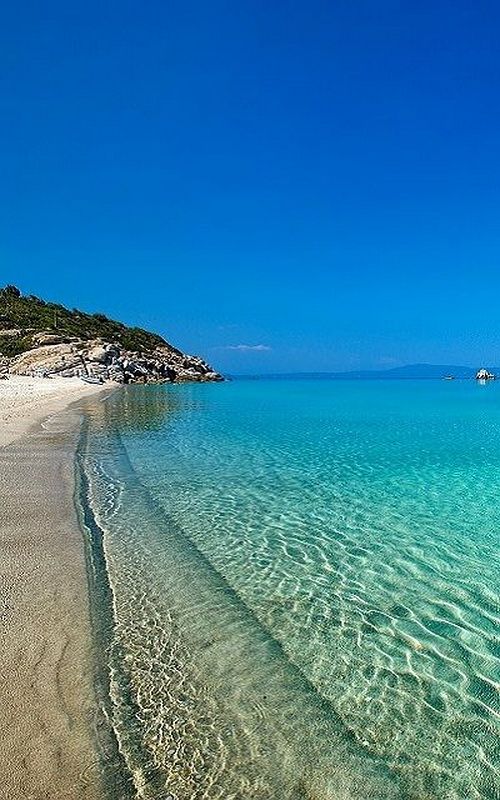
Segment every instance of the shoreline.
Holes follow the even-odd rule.
[[[0,505],[1,511],[0,546],[2,573],[0,584],[0,715],[3,757],[0,762],[0,800],[33,800],[44,797],[53,800],[100,800],[104,797],[97,732],[99,712],[94,683],[95,667],[85,547],[76,509],[75,459],[82,418],[78,404],[87,397],[101,394],[109,387],[84,385],[78,380],[62,379],[56,381],[16,378],[0,386]]]
[[[118,384],[102,385],[85,384],[79,378],[55,378],[47,379],[13,375],[7,380],[0,380],[0,450],[34,431],[53,415],[65,410],[73,403],[107,390],[118,388]]]
[[[90,485],[84,465],[87,454],[88,432],[87,422],[84,418],[80,427],[75,454],[75,507],[84,549],[87,583],[90,624],[94,655],[93,662],[93,681],[96,712],[94,731],[94,740],[100,759],[103,797],[113,800],[132,800],[137,797],[134,788],[133,778],[121,748],[113,721],[112,694],[109,655],[115,629],[113,593],[109,577],[103,539],[104,533],[95,518],[90,497]]]

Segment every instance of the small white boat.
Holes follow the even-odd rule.
[[[93,384],[101,384],[103,383],[102,379],[96,377],[86,376],[81,378],[82,381],[86,383]]]

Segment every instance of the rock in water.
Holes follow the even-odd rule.
[[[483,368],[479,369],[475,376],[476,380],[484,381],[485,380],[493,380],[495,379],[495,375],[487,370]]]

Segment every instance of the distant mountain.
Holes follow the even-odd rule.
[[[452,376],[457,379],[469,379],[475,377],[478,368],[460,365],[436,365],[423,363],[407,365],[384,370],[362,370],[341,372],[297,373],[286,373],[267,375],[258,375],[236,376],[241,378],[252,379],[264,378],[282,379],[293,378],[335,380],[358,380],[422,379],[440,379],[446,376]],[[488,371],[494,374],[500,374],[500,368],[487,367]]]
[[[477,371],[476,368],[460,365],[438,365],[419,363],[392,368],[385,370],[375,370],[355,371],[340,373],[336,373],[337,377],[373,379],[385,378],[386,379],[432,379],[441,378],[445,376],[453,376],[456,378],[474,378]]]

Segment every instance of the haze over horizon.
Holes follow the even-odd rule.
[[[500,56],[496,42],[500,10],[494,2],[362,2],[230,3],[105,4],[75,2],[69,7],[58,0],[49,6],[31,2],[5,8],[0,35],[2,125],[0,159],[2,179],[0,284],[13,283],[24,292],[154,330],[184,350],[202,355],[223,372],[248,373],[381,369],[412,363],[493,365],[500,362],[500,333],[495,299],[500,289],[499,191],[500,153],[498,149]]]

